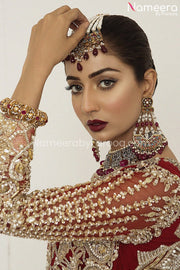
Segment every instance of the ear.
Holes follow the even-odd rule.
[[[155,87],[155,86],[157,78],[157,72],[153,69],[151,68],[147,70],[146,71],[144,74],[143,92],[143,97],[151,97],[151,99],[154,93]]]

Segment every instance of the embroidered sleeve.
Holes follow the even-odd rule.
[[[154,236],[158,237],[161,233],[162,229],[169,226],[179,216],[180,202],[179,186],[180,177],[166,169],[158,165],[159,159],[152,159],[148,161],[142,161],[135,165],[129,166],[111,173],[103,178],[98,177],[95,173],[90,181],[77,184],[74,186],[67,185],[60,188],[52,188],[39,191],[38,189],[28,194],[30,177],[30,161],[32,160],[33,146],[33,138],[36,130],[30,125],[24,122],[6,118],[4,115],[0,114],[0,151],[1,155],[0,160],[0,232],[6,234],[17,236],[62,242],[66,241],[85,240],[115,239],[125,243],[132,243],[136,244],[148,242]]]

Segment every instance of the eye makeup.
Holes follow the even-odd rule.
[[[102,79],[104,80],[100,80],[98,83],[98,87],[102,90],[108,90],[112,88],[118,80],[116,79]],[[77,84],[71,84],[73,85],[69,85],[64,88],[69,91],[70,90],[72,90],[72,94],[75,94],[81,91],[82,90],[82,86]],[[76,88],[74,92],[73,87],[75,87]],[[104,85],[106,86],[102,86],[102,82]]]

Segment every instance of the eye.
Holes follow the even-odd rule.
[[[99,84],[101,88],[105,89],[109,89],[113,87],[113,86],[117,80],[107,79],[103,80],[101,80]]]
[[[66,86],[65,89],[67,90],[71,90],[72,95],[73,94],[76,94],[82,90],[82,86],[73,84],[72,85]]]

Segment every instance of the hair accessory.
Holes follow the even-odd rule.
[[[163,135],[158,123],[154,114],[154,109],[152,106],[153,100],[149,97],[144,97],[142,100],[142,107],[141,112],[137,121],[136,122],[136,126],[133,132],[133,139],[131,143],[130,144],[134,153],[136,154],[139,160],[150,158],[156,155],[157,153],[161,154],[168,143],[168,142],[165,136]]]
[[[0,107],[1,111],[5,113],[7,115],[13,118],[13,119],[22,120],[26,121],[32,124],[36,127],[45,125],[47,123],[48,119],[47,115],[46,113],[27,105],[21,103],[15,100],[8,98],[4,98],[0,103]]]
[[[99,147],[97,142],[94,138],[92,141],[93,143],[92,148],[93,154],[97,162],[100,160]]]
[[[107,53],[108,50],[105,46],[102,35],[101,30],[103,19],[104,14],[99,14],[90,19],[90,23],[88,28],[84,37],[78,44],[65,59],[64,61],[69,61],[72,63],[77,63],[77,70],[80,71],[83,69],[81,61],[83,60],[81,59],[88,60],[89,58],[89,54],[87,53],[92,51],[92,55],[97,56],[98,54],[98,49],[100,49],[103,53]],[[74,32],[73,30],[72,33]]]

